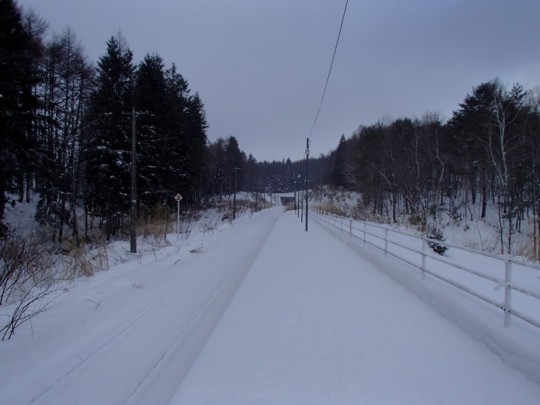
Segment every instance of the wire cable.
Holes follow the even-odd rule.
[[[313,132],[317,122],[320,112],[325,96],[327,89],[333,66],[335,57],[339,42],[340,38],[345,17],[347,10],[349,0],[346,1],[341,21],[338,34],[333,53],[324,88],[320,102],[318,108],[308,139],[311,138]]]

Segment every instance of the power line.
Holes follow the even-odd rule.
[[[327,76],[323,92],[314,121],[308,138],[310,138],[316,125],[320,112],[324,99],[331,74],[335,57],[339,42],[344,21],[347,10],[348,0],[346,1],[341,21],[338,34],[333,53],[329,70]]]
[[[331,74],[336,53],[339,42],[344,21],[347,9],[348,4],[348,0],[346,0],[337,38],[332,57],[324,88],[322,95],[315,118],[308,138],[306,140],[306,155],[305,162],[306,164],[305,173],[305,229],[306,233],[308,230],[308,208],[309,204],[308,183],[308,165],[310,149],[309,148],[310,139],[318,119],[320,112],[324,99]]]

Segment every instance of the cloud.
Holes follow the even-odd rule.
[[[148,52],[158,52],[168,65],[174,62],[195,91],[199,92],[206,107],[210,140],[234,134],[243,150],[261,160],[301,157],[321,96],[345,2],[322,0],[276,0],[270,1],[238,0],[155,0],[151,2],[144,0],[19,0],[20,4],[29,5],[50,22],[54,30],[59,31],[69,24],[77,33],[92,59],[97,60],[104,52],[107,39],[121,29],[138,61]],[[540,3],[536,0],[435,0],[350,1],[329,86],[312,142],[313,157],[336,147],[342,133],[349,137],[360,124],[368,125],[383,117],[421,116],[426,110],[439,112],[448,117],[474,86],[498,76],[503,83],[520,82],[529,88],[539,84],[540,55],[537,51],[537,40],[540,36]]]

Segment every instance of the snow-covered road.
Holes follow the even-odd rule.
[[[537,404],[540,399],[540,386],[508,367],[492,352],[429,307],[422,301],[313,222],[307,234],[293,213],[282,216],[236,295],[176,394],[173,404],[303,404],[307,403],[358,404]]]
[[[169,248],[167,255],[157,260],[148,257],[142,264],[131,261],[76,283],[56,300],[52,309],[34,320],[32,336],[28,328],[20,331],[14,340],[0,343],[0,404],[169,404],[296,404],[300,403],[439,404],[537,404],[540,397],[540,386],[504,364],[499,357],[360,256],[312,220],[308,234],[294,213],[274,209],[242,218],[230,227],[190,238],[190,246]]]

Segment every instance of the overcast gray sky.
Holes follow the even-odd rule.
[[[297,159],[303,157],[305,146],[321,97],[346,0],[17,0],[20,5],[30,7],[49,22],[51,32],[60,32],[69,25],[74,29],[91,60],[96,61],[105,51],[107,40],[121,30],[138,63],[148,53],[158,53],[169,67],[173,63],[203,100],[209,125],[208,136],[210,140],[235,135],[242,150],[260,160]],[[520,83],[528,90],[540,84],[540,0],[349,0],[349,5],[325,100],[311,140],[311,156],[327,153],[336,147],[342,134],[348,137],[361,125],[371,125],[381,118],[420,117],[427,111],[439,113],[447,119],[474,86],[497,77],[505,84]]]

